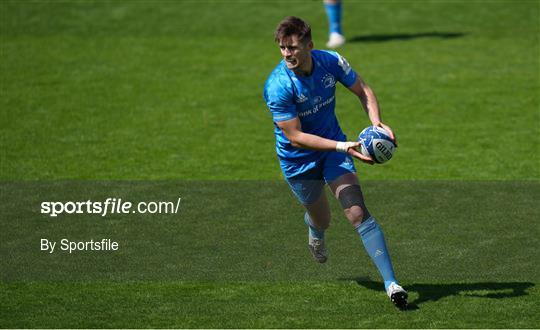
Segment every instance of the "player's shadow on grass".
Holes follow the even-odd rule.
[[[385,34],[365,35],[355,36],[347,40],[349,42],[384,42],[398,40],[410,40],[420,38],[435,38],[448,39],[462,37],[466,35],[465,33],[449,32],[426,32],[422,33],[409,33],[389,34]]]
[[[458,295],[462,296],[498,299],[510,298],[527,295],[526,290],[536,285],[530,282],[480,282],[478,283],[435,284],[418,284],[406,285],[405,288],[409,293],[416,293],[418,298],[409,302],[409,309],[419,309],[418,305],[428,301],[435,302],[445,297]],[[380,292],[383,285],[383,283],[361,278],[354,279],[357,284],[366,288]]]

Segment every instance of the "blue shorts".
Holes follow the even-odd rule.
[[[299,201],[303,204],[312,204],[318,199],[323,191],[325,184],[331,182],[345,174],[352,173],[356,173],[353,160],[351,156],[345,153],[335,152],[327,152],[320,158],[306,164],[299,165],[307,170],[291,177],[286,178],[286,180]]]

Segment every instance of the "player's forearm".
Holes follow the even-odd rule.
[[[372,124],[376,125],[381,122],[380,116],[380,112],[378,102],[376,97],[374,93],[368,85],[364,85],[363,94],[359,97],[361,101],[362,105],[368,116]]]
[[[320,151],[335,151],[336,149],[337,141],[332,140],[328,139],[315,135],[302,132],[298,132],[300,133],[288,138],[293,146],[299,148]]]

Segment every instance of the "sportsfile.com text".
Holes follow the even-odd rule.
[[[157,201],[133,203],[128,201],[124,201],[120,198],[108,198],[104,201],[94,201],[90,200],[84,201],[69,201],[65,202],[57,201],[47,201],[41,203],[41,214],[47,214],[51,217],[56,217],[61,214],[98,214],[104,217],[113,214],[129,214],[133,213],[146,214],[178,214],[181,198],[179,197],[176,202],[166,201]]]

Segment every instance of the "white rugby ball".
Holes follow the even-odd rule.
[[[372,158],[377,163],[385,163],[391,159],[397,147],[394,142],[390,137],[390,134],[383,128],[376,126],[369,126],[362,131],[359,135],[358,140],[361,144],[361,153]]]

